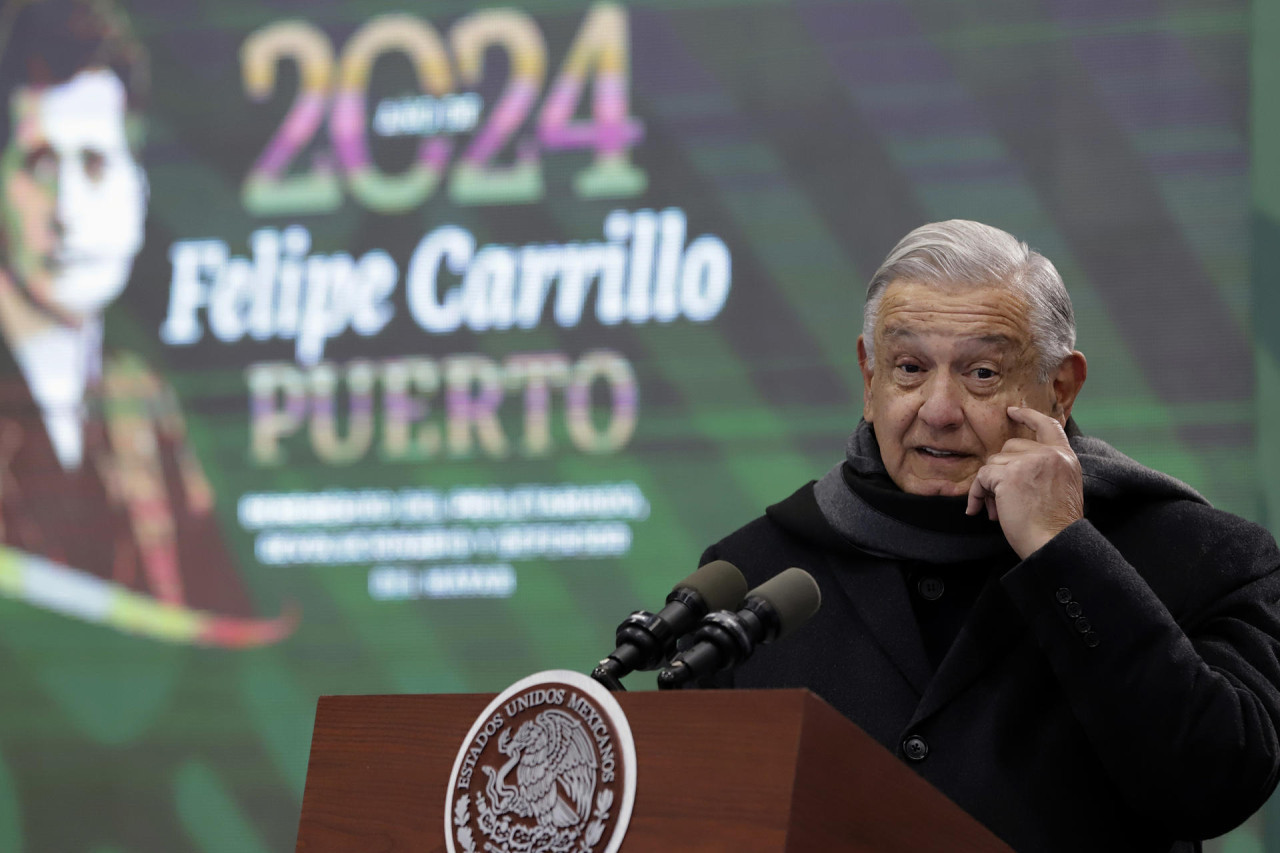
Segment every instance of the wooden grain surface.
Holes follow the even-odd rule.
[[[871,739],[810,693],[780,690],[618,694],[637,744],[637,797],[622,853],[665,851],[760,853],[943,849],[975,853],[1008,849]],[[331,696],[319,700],[297,843],[298,853],[433,853],[445,850],[445,793],[455,756],[472,724],[493,696],[478,694]],[[929,846],[944,837],[945,847]]]

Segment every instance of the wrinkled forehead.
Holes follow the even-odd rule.
[[[126,126],[127,94],[123,83],[115,73],[107,69],[88,69],[80,72],[66,82],[53,86],[37,88],[21,87],[14,92],[12,107],[17,141],[24,148],[46,143],[56,149],[92,148],[109,150],[128,147]]]
[[[950,336],[1005,342],[1015,347],[1031,339],[1029,306],[1021,292],[1003,283],[982,284],[923,282],[911,280],[896,280],[885,288],[877,314],[875,334],[879,340],[940,333]]]

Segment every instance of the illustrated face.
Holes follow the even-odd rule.
[[[1032,438],[1030,431],[1008,418],[1008,406],[1031,407],[1065,422],[1072,398],[1059,401],[1056,378],[1037,380],[1038,354],[1031,340],[1026,302],[1013,290],[996,286],[949,288],[901,280],[889,284],[883,296],[872,343],[858,339],[859,356],[864,378],[864,418],[873,425],[886,469],[896,486],[913,495],[965,495],[980,467],[1012,437]],[[874,369],[867,367],[867,345],[874,346]]]
[[[13,134],[0,160],[3,195],[0,208],[8,254],[8,271],[29,299],[65,322],[75,322],[100,313],[124,290],[134,257],[142,246],[146,201],[145,177],[128,143],[126,132],[126,92],[119,78],[110,70],[84,70],[60,86],[17,89],[11,100]]]

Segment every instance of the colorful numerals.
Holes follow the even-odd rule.
[[[629,114],[629,37],[625,10],[615,2],[600,2],[588,12],[537,117],[535,134],[519,136],[544,89],[548,55],[541,31],[529,15],[514,9],[485,9],[462,18],[450,29],[449,50],[432,25],[407,13],[374,17],[353,34],[336,63],[329,37],[307,21],[280,21],[251,34],[241,49],[244,89],[253,100],[266,100],[276,85],[278,63],[289,60],[297,64],[301,80],[295,100],[243,183],[242,198],[247,210],[262,216],[334,211],[342,203],[344,178],[348,194],[367,208],[383,213],[405,212],[427,201],[448,171],[450,199],[461,204],[531,203],[545,196],[541,152],[591,149],[594,162],[575,176],[574,189],[582,197],[625,197],[641,194],[647,184],[645,173],[631,162],[631,151],[644,135],[641,123]],[[372,65],[385,53],[401,53],[413,63],[421,90],[436,106],[459,100],[454,86],[477,87],[483,76],[486,52],[492,47],[506,52],[511,71],[505,86],[451,169],[449,163],[455,148],[446,128],[424,133],[415,160],[407,169],[390,175],[381,170],[370,155],[367,94]],[[290,168],[317,136],[327,111],[332,155],[315,154],[309,166]],[[589,118],[574,118],[588,81],[594,84]],[[494,163],[514,141],[514,161],[504,166]]]
[[[353,196],[369,208],[384,213],[402,212],[417,206],[433,192],[448,162],[451,145],[445,137],[433,136],[423,139],[414,163],[405,171],[395,175],[387,175],[380,171],[370,156],[367,145],[366,98],[367,85],[374,62],[382,53],[403,52],[413,62],[422,90],[439,98],[450,93],[454,85],[447,53],[435,29],[408,14],[390,14],[373,19],[356,33],[347,44],[341,64],[339,89],[334,98],[330,121],[332,141]]]
[[[463,84],[477,85],[482,77],[485,51],[491,45],[497,45],[508,53],[511,72],[504,91],[491,111],[484,127],[476,133],[453,173],[450,187],[452,200],[463,204],[529,202],[541,199],[544,189],[538,151],[529,138],[517,143],[515,164],[507,167],[493,167],[490,162],[505,146],[509,138],[522,127],[542,88],[546,73],[546,50],[536,23],[523,12],[508,9],[484,11],[463,19],[452,29],[451,42]]]
[[[615,4],[600,4],[589,12],[557,78],[546,98],[538,127],[540,141],[547,149],[594,149],[596,156],[593,165],[576,176],[575,186],[580,195],[591,198],[642,194],[647,182],[644,173],[630,162],[630,149],[642,136],[641,124],[629,115],[629,37],[625,10]],[[590,120],[573,121],[573,116],[593,66],[596,72]]]
[[[291,59],[298,65],[300,78],[298,94],[280,126],[260,155],[243,184],[242,197],[247,210],[263,215],[289,213],[297,211],[326,212],[337,208],[343,200],[338,179],[330,163],[314,162],[309,170],[286,177],[288,166],[310,142],[322,124],[332,83],[333,52],[328,36],[312,25],[298,20],[274,23],[247,38],[241,52],[243,81],[247,94],[254,100],[265,100],[275,87],[278,60]]]

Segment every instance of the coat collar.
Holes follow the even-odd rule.
[[[994,575],[981,593],[952,646],[935,673],[928,659],[898,560],[861,552],[826,524],[819,509],[810,483],[782,502],[769,507],[766,514],[794,534],[816,546],[822,552],[828,571],[881,651],[921,699],[912,717],[912,725],[940,710],[1016,644],[1014,640],[1028,629]]]
[[[885,655],[918,695],[923,695],[933,673],[912,610],[908,592],[897,561],[888,558],[872,556],[858,550],[826,523],[816,501],[812,481],[784,501],[769,507],[765,513],[792,533],[816,546],[823,556],[829,573]]]

